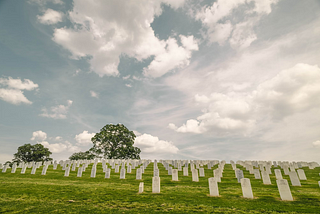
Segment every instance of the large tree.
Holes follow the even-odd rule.
[[[133,146],[135,138],[136,137],[133,131],[129,131],[123,124],[112,125],[114,124],[108,124],[101,129],[99,133],[96,133],[94,137],[93,136],[91,140],[94,144],[90,151],[97,155],[98,157],[102,156],[109,159],[140,159],[139,155],[141,151],[138,147]]]
[[[71,160],[91,160],[95,158],[95,155],[90,152],[91,151],[88,151],[84,152],[80,152],[74,153],[68,158]]]
[[[18,152],[14,154],[14,157],[13,162],[29,162],[36,161],[34,162],[45,161],[49,161],[53,159],[49,157],[52,153],[53,152],[50,152],[48,148],[46,148],[41,144],[37,144],[33,145],[29,144],[24,144],[26,145],[21,146],[18,148]]]

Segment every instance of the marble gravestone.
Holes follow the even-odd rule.
[[[269,173],[266,171],[261,171],[262,178],[263,182],[263,184],[267,185],[271,185],[272,184],[270,178]]]
[[[142,172],[141,168],[138,168],[136,171],[136,180],[142,180]]]
[[[125,170],[124,166],[122,169],[121,167],[120,174],[120,179],[125,179],[126,168]]]
[[[277,181],[278,180],[284,179],[283,178],[281,172],[281,170],[280,169],[276,169],[274,170]]]
[[[199,176],[201,177],[205,177],[205,175],[204,168],[199,168]]]
[[[152,180],[152,193],[160,193],[160,177],[153,177]]]
[[[111,168],[106,168],[105,171],[105,178],[110,178],[111,170]]]
[[[276,181],[278,188],[281,199],[281,200],[288,201],[293,201],[293,198],[288,184],[287,180],[283,179],[278,179],[280,180],[276,180]]]
[[[188,176],[188,167],[183,167],[183,176]]]
[[[77,177],[82,177],[82,172],[83,168],[81,167],[78,168]]]
[[[292,186],[301,186],[301,184],[297,174],[295,171],[291,171],[293,172],[289,172],[289,176],[291,181]]]
[[[307,180],[305,173],[303,169],[298,169],[297,172],[300,180]]]
[[[172,172],[172,181],[178,181],[178,169],[173,169]]]
[[[242,178],[241,180],[241,184],[243,196],[245,198],[249,198],[253,199],[253,195],[251,186],[250,179],[248,178]]]
[[[242,170],[236,170],[236,174],[238,182],[239,183],[241,183],[241,179],[244,178],[244,175]]]
[[[212,196],[219,196],[218,183],[216,178],[212,177],[208,179],[209,185],[209,195]]]
[[[198,169],[193,169],[191,170],[192,172],[192,181],[197,182],[199,182],[198,171]]]
[[[139,193],[143,193],[144,189],[144,182],[140,182],[139,187]]]
[[[255,177],[255,179],[261,179],[260,170],[258,169],[253,169],[253,173]]]

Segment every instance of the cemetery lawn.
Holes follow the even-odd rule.
[[[250,178],[253,192],[255,199],[243,199],[241,186],[238,182],[230,164],[225,165],[222,182],[218,183],[220,197],[209,197],[208,178],[213,176],[213,169],[217,168],[217,165],[210,170],[205,166],[205,177],[200,177],[198,182],[192,182],[191,171],[189,166],[189,177],[184,177],[183,172],[179,171],[179,181],[171,181],[172,177],[168,175],[162,164],[158,164],[161,182],[161,194],[152,194],[153,163],[149,164],[143,175],[144,193],[138,194],[140,180],[135,180],[136,170],[132,170],[131,174],[126,173],[126,179],[120,180],[120,173],[116,173],[112,170],[110,179],[105,179],[100,162],[97,167],[96,178],[90,178],[92,164],[88,167],[81,178],[77,178],[77,171],[70,171],[70,177],[64,177],[64,172],[60,166],[55,171],[50,164],[46,175],[41,175],[42,167],[37,170],[35,175],[31,175],[31,169],[27,169],[25,174],[20,174],[21,168],[17,169],[16,173],[11,173],[10,167],[5,174],[0,171],[0,213],[168,213],[269,213],[320,213],[320,189],[318,183],[320,179],[320,166],[312,170],[304,168],[308,181],[301,181],[302,187],[293,187],[288,176],[282,172],[283,178],[288,180],[294,201],[281,201],[277,186],[273,168],[270,176],[272,185],[263,185],[262,180],[255,180],[254,175],[250,175],[248,171],[244,171],[244,177]],[[245,170],[238,164],[239,169]]]

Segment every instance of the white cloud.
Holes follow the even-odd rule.
[[[6,89],[0,88],[0,98],[5,101],[12,104],[18,105],[22,103],[28,104],[32,104],[32,102],[30,101],[24,96],[23,91],[19,90],[11,89]]]
[[[65,119],[69,109],[72,104],[72,101],[70,100],[66,101],[68,102],[66,106],[65,105],[61,105],[55,106],[50,108],[50,112],[45,108],[42,109],[42,114],[39,115],[41,116],[56,119]]]
[[[47,9],[42,16],[37,16],[38,20],[43,24],[48,24],[46,25],[55,24],[59,22],[62,22],[63,14],[63,13],[50,9]]]
[[[139,147],[141,150],[141,155],[144,156],[156,155],[154,156],[160,155],[171,154],[175,154],[180,150],[171,142],[161,140],[157,137],[153,136],[149,134],[143,134],[136,137],[134,145],[135,146]]]
[[[0,78],[0,85],[1,85],[6,88],[0,88],[0,99],[1,99],[12,104],[18,105],[22,103],[28,104],[32,104],[32,102],[25,97],[23,90],[27,90],[29,91],[38,88],[38,84],[33,83],[32,81],[28,79],[22,80],[18,78],[19,79],[14,79],[11,77],[7,77],[9,78]]]
[[[95,92],[91,90],[90,92],[91,96],[92,97],[99,98],[99,95]]]
[[[40,6],[44,6],[48,3],[58,4],[62,5],[63,3],[63,1],[61,0],[29,0],[29,2],[33,2],[39,4]]]
[[[57,153],[66,152],[76,152],[80,151],[80,148],[76,146],[73,146],[70,142],[66,141],[62,143],[56,143],[50,144],[49,142],[45,141],[40,141],[42,142],[37,142],[43,145],[45,147],[49,149],[52,153]]]
[[[69,16],[74,28],[62,28],[54,29],[53,40],[71,52],[73,57],[77,59],[83,57],[90,56],[90,61],[91,69],[101,77],[106,75],[109,76],[119,76],[118,66],[120,61],[119,58],[121,54],[125,54],[140,61],[151,56],[163,55],[169,52],[165,47],[170,42],[170,50],[178,48],[171,43],[177,43],[171,40],[167,41],[160,41],[155,35],[151,25],[155,16],[159,16],[162,12],[161,5],[161,1],[151,1],[147,0],[141,1],[116,1],[108,2],[100,0],[93,3],[83,0],[75,0],[73,4],[73,9],[69,12]],[[162,2],[168,4],[176,9],[183,5],[183,1],[166,1]],[[171,69],[177,66],[177,62],[173,67],[167,66],[167,69]]]
[[[317,147],[320,147],[320,140],[316,140],[318,141],[314,141],[312,144]]]
[[[133,86],[130,84],[125,84],[125,86],[131,88]]]
[[[162,76],[172,70],[176,68],[182,68],[189,65],[189,60],[191,57],[191,51],[198,50],[198,46],[197,41],[194,40],[193,36],[186,37],[184,36],[180,36],[181,41],[183,46],[178,45],[176,40],[170,37],[166,42],[166,51],[160,54],[156,55],[154,59],[146,69],[145,67],[143,72],[145,76],[156,78]]]
[[[33,132],[32,137],[30,140],[34,140],[43,141],[47,139],[47,134],[44,132],[40,130],[38,131]]]
[[[249,93],[239,93],[233,92],[225,94],[219,93],[213,93],[209,96],[195,94],[196,101],[207,105],[203,114],[196,119],[189,119],[186,123],[179,127],[171,123],[168,127],[178,132],[183,132],[202,133],[210,131],[227,134],[240,132],[246,134],[254,128],[259,121],[263,121],[262,123],[266,124],[268,120],[281,120],[288,116],[293,115],[313,109],[319,109],[320,103],[319,96],[320,98],[320,69],[316,64],[315,66],[300,63],[289,69],[281,71],[277,76],[265,81],[258,85],[257,89]]]
[[[33,90],[37,88],[38,88],[38,84],[33,83],[31,80],[27,79],[22,80],[18,78],[19,79],[14,79],[11,77],[6,78],[8,79],[2,78],[0,78],[0,84],[9,87],[7,88],[22,90],[29,90],[27,91]]]
[[[217,42],[223,46],[228,39],[232,48],[237,49],[242,49],[248,47],[257,37],[253,30],[254,27],[259,21],[263,14],[264,15],[271,13],[272,9],[270,5],[275,4],[279,1],[277,0],[272,0],[268,1],[264,0],[231,0],[228,1],[220,0],[214,2],[211,6],[203,6],[200,11],[195,12],[195,18],[201,21],[206,30],[205,36],[207,37],[210,43]],[[237,18],[234,18],[236,13],[241,13],[245,17],[245,21],[240,22],[236,23]],[[253,8],[251,3],[253,1],[254,6]],[[246,15],[250,13],[250,16]],[[230,34],[231,38],[229,40]]]
[[[126,75],[128,76],[123,76],[122,79],[126,80],[130,78],[131,75]]]
[[[78,145],[84,145],[82,146],[90,145],[92,144],[91,139],[93,136],[94,138],[95,133],[88,133],[88,131],[83,131],[83,132],[75,136],[75,140],[76,140]]]

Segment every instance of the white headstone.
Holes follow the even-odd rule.
[[[67,177],[69,176],[70,170],[70,166],[69,166],[65,168],[65,172],[64,176]]]
[[[269,173],[266,171],[261,171],[262,181],[263,179],[263,184],[267,185],[271,185],[272,184],[270,178]]]
[[[205,175],[204,168],[199,168],[199,172],[200,176],[199,174],[200,177],[205,177]]]
[[[307,180],[305,173],[303,169],[298,169],[297,172],[300,179],[301,180]]]
[[[26,168],[29,166],[26,164],[22,167],[21,174],[25,174]]]
[[[139,187],[139,193],[143,193],[144,189],[144,182],[140,182]]]
[[[124,166],[122,169],[121,167],[120,174],[120,179],[125,179],[126,168],[125,170]]]
[[[77,177],[82,177],[82,173],[83,167],[80,167],[78,168]]]
[[[131,173],[132,169],[132,167],[133,166],[129,165],[127,167],[127,173]]]
[[[183,167],[183,176],[188,176],[188,167]]]
[[[46,175],[47,169],[48,169],[48,165],[44,165],[43,168],[41,175]]]
[[[159,169],[154,169],[153,173],[153,177],[159,177]]]
[[[90,176],[91,178],[95,178],[96,176],[96,164],[93,164],[91,171],[91,175]]]
[[[281,172],[281,170],[280,169],[276,169],[274,170],[275,174],[277,180],[283,179]]]
[[[178,169],[172,169],[172,180],[174,181],[178,181]]]
[[[119,167],[121,166],[117,165],[115,167],[115,173],[119,173]]]
[[[152,193],[160,193],[160,177],[153,177],[152,180]]]
[[[243,171],[241,170],[236,170],[236,174],[238,183],[241,183],[241,179],[244,178]]]
[[[301,184],[296,172],[294,171],[290,172],[289,171],[289,175],[291,182],[292,186],[301,186]]]
[[[105,178],[110,178],[111,170],[111,168],[106,168],[105,171]]]
[[[261,179],[260,170],[258,169],[253,169],[253,174],[254,172],[255,179]]]
[[[35,163],[32,168],[31,174],[35,174],[37,168]]]
[[[242,178],[241,180],[241,184],[243,196],[245,198],[249,198],[253,199],[253,195],[251,186],[250,179],[248,178]]]
[[[209,185],[209,192],[210,196],[219,196],[219,192],[218,187],[217,179],[213,177],[212,177],[208,179]]]
[[[169,167],[168,170],[168,175],[172,175],[172,167]]]
[[[199,182],[198,171],[198,169],[193,169],[191,170],[192,172],[192,181],[197,182]]]
[[[293,201],[293,198],[288,184],[287,180],[283,179],[278,179],[280,180],[276,180],[276,181],[278,188],[280,194],[281,200],[289,201]]]
[[[142,173],[141,168],[138,168],[136,171],[136,180],[141,180],[142,178]]]

